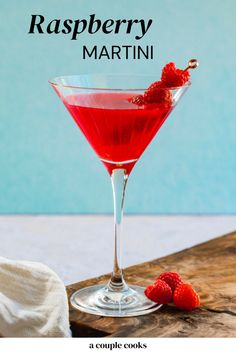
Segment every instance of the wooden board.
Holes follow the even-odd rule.
[[[199,292],[201,299],[201,307],[191,312],[179,310],[171,305],[165,305],[159,310],[149,315],[127,318],[112,318],[95,316],[83,313],[70,307],[70,319],[73,335],[81,337],[236,337],[236,232],[235,232],[169,256],[127,268],[124,273],[128,283],[133,284],[147,285],[154,281],[157,275],[164,271],[176,271],[180,273],[186,282],[190,282]],[[93,284],[104,283],[109,279],[109,274],[99,277],[67,286],[68,296],[80,288]]]

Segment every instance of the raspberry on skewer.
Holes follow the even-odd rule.
[[[198,61],[196,59],[192,59],[188,61],[188,66],[183,70],[176,68],[175,64],[172,62],[169,63],[163,68],[162,73],[161,80],[164,86],[172,88],[177,87],[183,86],[184,85],[189,81],[190,77],[189,69],[194,69],[198,67],[199,65]]]
[[[157,81],[150,85],[144,94],[144,101],[146,104],[151,103],[164,103],[171,104],[172,100],[172,94],[170,90],[167,90],[163,88],[163,84],[161,81]]]
[[[188,61],[188,66],[183,70],[176,68],[175,63],[171,62],[165,65],[162,71],[161,80],[155,82],[150,85],[143,95],[133,96],[129,101],[132,103],[140,106],[146,104],[154,104],[152,103],[172,105],[172,93],[170,89],[178,88],[185,85],[189,81],[190,77],[189,69],[196,69],[199,65],[197,59],[192,59]]]

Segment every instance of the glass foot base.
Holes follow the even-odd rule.
[[[101,316],[114,317],[127,317],[144,315],[150,313],[159,309],[162,305],[153,302],[147,298],[144,294],[144,288],[139,286],[131,286],[124,290],[126,291],[119,292],[111,291],[107,286],[101,285],[94,285],[96,286],[87,287],[77,291],[72,295],[70,300],[73,307],[83,312]]]

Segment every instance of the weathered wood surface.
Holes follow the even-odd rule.
[[[154,313],[143,316],[127,318],[108,318],[85,314],[70,307],[70,316],[71,326],[74,336],[87,337],[156,337],[236,337],[236,232],[224,236],[183,251],[149,262],[130,267],[125,270],[126,280],[131,284],[147,285],[151,283],[161,271],[175,271],[180,272],[186,282],[190,282],[199,292],[201,299],[201,307],[191,312],[179,310],[172,306],[166,305]],[[110,276],[105,275],[100,277],[68,286],[67,290],[69,296],[78,289],[89,285],[106,282]]]

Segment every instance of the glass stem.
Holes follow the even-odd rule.
[[[125,189],[128,177],[125,169],[114,169],[111,176],[112,187],[113,191],[114,213],[114,238],[115,236],[114,245],[114,263],[112,275],[109,283],[108,287],[111,291],[115,291],[119,292],[123,291],[128,288],[124,280],[121,267],[120,254],[120,248],[121,228],[123,212],[123,208],[125,192]]]

